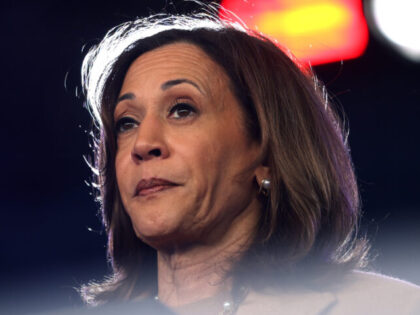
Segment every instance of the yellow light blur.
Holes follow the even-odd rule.
[[[226,9],[235,12],[241,20],[255,30],[264,34],[276,41],[279,46],[286,51],[292,53],[299,61],[313,65],[355,58],[363,54],[368,42],[369,35],[363,11],[363,0],[244,0],[222,0],[222,4]]]
[[[258,20],[255,23],[263,33],[273,34],[281,34],[285,36],[292,36],[307,35],[331,29],[336,29],[347,25],[351,19],[349,12],[345,7],[335,4],[327,2],[304,6],[289,10],[276,12],[274,11],[264,13],[258,16]]]

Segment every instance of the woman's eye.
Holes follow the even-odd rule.
[[[196,113],[196,110],[190,105],[186,103],[179,103],[170,108],[169,115],[169,116],[175,119],[179,119],[186,118]]]
[[[115,128],[117,134],[126,132],[127,131],[138,126],[139,123],[135,120],[133,118],[127,117],[123,117],[117,121]]]

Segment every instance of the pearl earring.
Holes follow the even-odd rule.
[[[259,193],[263,194],[264,196],[268,196],[271,186],[271,181],[268,179],[262,179],[260,187]]]
[[[268,179],[264,179],[261,181],[261,185],[263,189],[270,190],[271,186],[271,181]]]

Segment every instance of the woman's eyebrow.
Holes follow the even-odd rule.
[[[165,82],[161,85],[161,89],[164,91],[176,85],[180,84],[185,83],[189,84],[193,86],[202,94],[204,94],[198,85],[194,82],[188,79],[187,79],[179,78],[181,79],[176,79],[167,81]],[[131,100],[136,98],[134,94],[132,93],[127,93],[125,94],[124,94],[118,98],[115,104],[115,106],[120,102],[124,100]]]
[[[199,86],[194,82],[190,80],[181,78],[180,79],[176,79],[167,81],[162,84],[161,87],[161,88],[163,91],[168,89],[175,85],[181,84],[183,83],[187,83],[193,86],[202,94],[204,94],[203,93]]]
[[[117,104],[122,101],[124,100],[128,100],[126,99],[130,100],[135,99],[135,95],[132,93],[127,93],[125,94],[124,94],[117,99],[116,104]]]

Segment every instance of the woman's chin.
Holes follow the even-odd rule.
[[[140,240],[152,247],[156,249],[164,248],[175,245],[178,241],[180,233],[178,232],[179,228],[175,225],[171,225],[167,223],[163,222],[158,223],[156,222],[149,224],[142,222],[143,223],[136,226],[133,225],[135,233]]]

